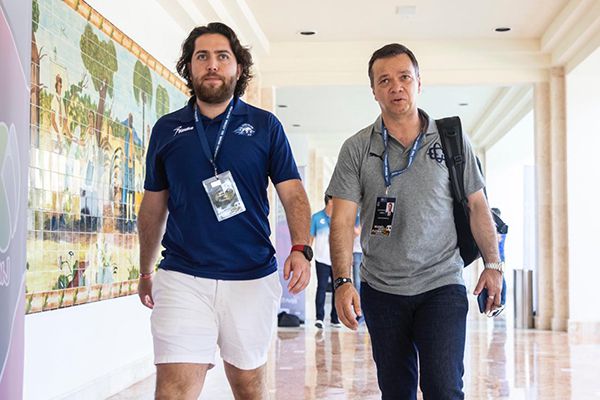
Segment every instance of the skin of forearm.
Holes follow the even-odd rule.
[[[293,245],[306,245],[310,243],[310,224],[311,216],[310,205],[305,191],[300,181],[283,182],[283,186],[279,186],[278,193],[284,208],[290,233],[291,241]]]
[[[284,207],[289,228],[291,240],[292,244],[307,244],[311,241],[309,240],[310,222],[310,206],[306,195],[303,191],[296,196],[295,199],[288,207]]]
[[[143,273],[151,273],[154,269],[154,263],[157,257],[161,241],[165,228],[167,212],[152,212],[143,207],[143,202],[138,217],[138,231],[140,250],[140,271]]]
[[[355,218],[351,216],[338,215],[334,206],[330,230],[330,250],[334,280],[340,277],[351,277],[352,254],[354,235],[354,226]]]

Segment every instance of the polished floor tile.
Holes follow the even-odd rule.
[[[478,315],[471,315],[468,322],[467,345],[465,357],[465,399],[582,400],[600,400],[600,342],[573,338],[566,333],[543,331],[513,329],[511,314],[506,314],[493,321]],[[311,325],[300,329],[280,329],[270,353],[268,365],[268,376],[271,398],[279,400],[312,399],[357,399],[364,400],[379,399],[375,366],[371,358],[369,336],[363,325],[358,332],[326,326],[324,330],[317,330]],[[205,389],[200,399],[223,400],[232,398],[221,364],[208,373]],[[115,400],[136,399],[153,399],[154,376],[111,398]]]

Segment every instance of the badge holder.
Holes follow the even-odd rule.
[[[218,221],[222,221],[244,212],[246,209],[230,171],[227,171],[207,179],[202,182],[210,201]]]
[[[395,206],[396,198],[392,197],[377,197],[374,218],[371,230],[371,236],[381,236],[388,237],[391,235],[393,218],[395,210]]]

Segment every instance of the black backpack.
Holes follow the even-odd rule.
[[[301,323],[301,321],[299,317],[293,314],[290,314],[285,311],[283,311],[278,314],[278,326],[281,327],[299,327]]]
[[[478,259],[481,255],[472,233],[469,222],[468,202],[464,187],[464,174],[465,162],[464,155],[462,125],[459,117],[455,116],[436,120],[446,164],[449,171],[449,176],[451,184],[451,188],[454,200],[453,205],[453,210],[455,225],[457,233],[457,244],[460,250],[460,255],[464,262],[465,267]],[[503,222],[501,218],[492,212],[497,231],[500,233],[506,233],[508,229],[508,225]],[[480,171],[483,174],[479,159],[477,159],[477,164]]]

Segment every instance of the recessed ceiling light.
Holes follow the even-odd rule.
[[[462,102],[457,104],[462,107],[467,106],[470,104],[466,102]]]
[[[304,30],[299,32],[300,35],[309,36],[316,35],[317,32],[312,30]]]
[[[511,28],[509,27],[499,27],[495,28],[495,31],[498,32],[507,32],[511,30]]]
[[[294,124],[291,126],[295,127],[299,127],[302,125],[298,124]]]
[[[288,106],[284,104],[280,104],[278,105],[277,106],[277,107],[282,108],[287,108]]]

